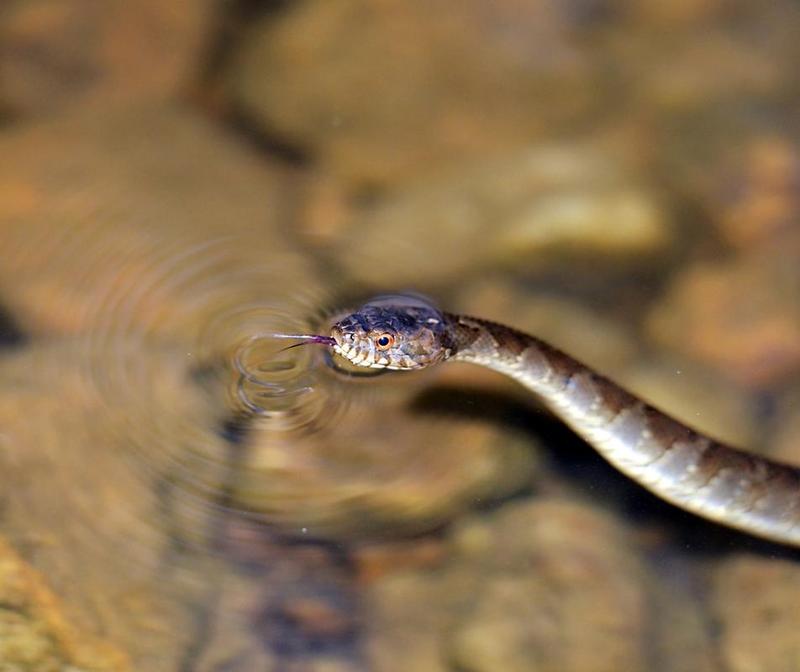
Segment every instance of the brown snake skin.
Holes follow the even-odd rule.
[[[454,342],[450,359],[475,363],[511,377],[536,394],[547,407],[590,444],[612,465],[663,499],[705,518],[784,544],[800,547],[800,469],[773,461],[720,443],[700,434],[642,401],[576,360],[536,338],[496,323],[464,316],[444,314]]]

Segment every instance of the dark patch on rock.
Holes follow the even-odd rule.
[[[28,339],[24,333],[15,322],[9,313],[0,305],[0,347],[12,347],[21,345]]]

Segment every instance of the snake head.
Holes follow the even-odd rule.
[[[331,336],[334,340],[333,350],[356,366],[397,370],[406,370],[423,368],[445,360],[451,353],[446,321],[443,314],[422,297],[415,295],[392,295],[377,297],[337,322],[331,327]]]

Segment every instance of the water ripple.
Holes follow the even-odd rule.
[[[274,242],[269,247],[251,236],[160,233],[159,229],[116,230],[91,227],[91,231],[71,232],[68,246],[49,245],[41,258],[21,243],[18,259],[28,259],[31,268],[48,269],[52,276],[38,275],[47,289],[30,295],[43,303],[31,306],[32,313],[52,305],[60,312],[47,324],[65,325],[74,346],[38,358],[26,375],[32,377],[36,403],[61,404],[66,412],[42,416],[36,459],[50,466],[29,475],[30,489],[16,488],[20,524],[36,534],[51,535],[52,518],[46,513],[59,501],[64,517],[62,535],[80,546],[124,557],[144,568],[158,562],[159,537],[171,536],[202,553],[210,553],[213,519],[241,505],[230,497],[236,464],[231,444],[221,434],[229,418],[257,418],[261,430],[284,441],[324,431],[346,412],[353,398],[345,381],[326,366],[323,347],[310,346],[281,351],[287,342],[257,337],[269,332],[311,332],[324,328],[335,286],[324,290],[309,262]],[[15,460],[15,440],[26,433],[11,428],[5,438],[9,460]],[[75,407],[74,422],[90,425],[86,432],[75,433],[68,409]],[[81,264],[74,263],[79,241]],[[265,475],[262,487],[270,487],[270,475]],[[32,466],[23,460],[19,473]]]

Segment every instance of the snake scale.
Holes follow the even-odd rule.
[[[355,366],[377,369],[416,370],[448,361],[470,362],[504,374],[531,390],[547,407],[593,447],[617,469],[668,502],[702,517],[780,543],[800,547],[800,469],[719,443],[663,413],[565,353],[535,337],[509,327],[486,320],[439,311],[423,297],[415,295],[391,295],[377,297],[332,325],[329,336],[296,336],[328,346]]]

